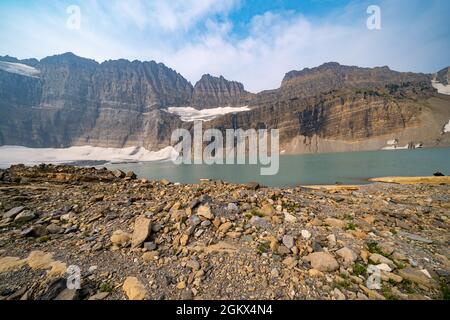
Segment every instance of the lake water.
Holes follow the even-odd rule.
[[[423,149],[367,152],[300,155],[285,155],[280,157],[280,166],[278,174],[274,176],[261,176],[259,165],[176,165],[171,162],[158,162],[115,164],[105,165],[111,169],[116,168],[126,171],[132,170],[141,178],[146,178],[152,180],[157,180],[165,178],[172,182],[189,183],[198,183],[200,178],[218,179],[229,182],[238,183],[245,183],[253,181],[269,186],[287,186],[340,183],[345,184],[366,184],[368,178],[390,176],[429,176],[438,170],[446,175],[450,175],[450,148],[435,148],[433,149]]]

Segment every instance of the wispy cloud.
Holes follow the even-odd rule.
[[[205,73],[220,75],[243,82],[248,90],[256,91],[278,87],[285,73],[289,70],[315,66],[328,61],[336,61],[346,64],[366,66],[387,65],[398,70],[432,72],[449,64],[448,55],[450,48],[447,15],[450,4],[447,0],[422,1],[418,0],[377,1],[382,10],[382,31],[371,31],[366,28],[366,9],[371,1],[353,1],[329,11],[325,14],[305,15],[295,10],[272,10],[253,15],[247,20],[239,20],[237,13],[245,0],[152,0],[111,1],[93,0],[92,1],[48,2],[43,1],[31,8],[4,4],[0,4],[0,54],[16,55],[20,57],[41,57],[68,51],[100,61],[121,58],[160,61],[177,70],[192,82],[196,81]],[[64,27],[67,18],[66,7],[70,4],[78,4],[82,11],[81,30],[70,30]],[[238,25],[247,32],[243,33],[236,32]]]

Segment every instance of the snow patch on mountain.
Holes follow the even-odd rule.
[[[450,85],[445,85],[437,81],[433,80],[432,81],[432,86],[439,91],[438,92],[438,93],[443,94],[450,95]]]
[[[15,63],[0,61],[0,70],[6,71],[7,72],[29,77],[38,78],[40,71],[35,68],[32,67],[24,64],[19,63]]]
[[[85,161],[103,161],[111,163],[141,162],[156,161],[164,161],[173,160],[178,157],[178,152],[171,146],[165,148],[158,151],[150,151],[142,147],[114,148],[107,148],[87,146],[77,146],[66,148],[30,148],[19,146],[0,146],[0,168],[6,168],[14,164],[36,165],[41,163],[54,164],[58,164]]]
[[[448,122],[444,127],[443,132],[446,133],[450,132],[450,119]]]
[[[200,121],[209,121],[214,119],[219,116],[231,113],[244,112],[250,110],[248,106],[244,106],[242,107],[220,107],[216,108],[199,110],[192,107],[171,107],[167,109],[167,112],[180,116],[181,120],[185,122]]]

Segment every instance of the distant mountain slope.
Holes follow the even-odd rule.
[[[205,125],[222,129],[238,126],[244,128],[277,128],[281,130],[281,144],[287,153],[380,149],[388,139],[397,139],[400,144],[422,144],[429,146],[450,144],[448,134],[441,131],[450,118],[450,104],[446,96],[438,94],[431,84],[432,75],[395,72],[386,67],[364,68],[327,63],[316,68],[288,72],[279,89],[266,91],[256,94],[248,93],[240,83],[205,74],[194,86],[178,73],[160,63],[120,60],[101,63],[67,53],[41,59],[20,60],[10,57],[0,57],[0,145],[19,145],[31,147],[66,147],[76,145],[85,145],[115,147],[141,146],[151,150],[157,150],[169,145],[172,130],[182,127],[190,129],[193,123],[182,121],[173,108],[211,109],[221,107],[242,107],[235,110],[251,110],[235,114],[231,113],[222,116],[213,110],[206,112],[213,115]],[[439,72],[436,76],[441,82],[445,80],[445,72]]]

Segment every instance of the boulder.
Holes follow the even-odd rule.
[[[152,226],[151,220],[147,218],[144,216],[140,216],[135,220],[134,231],[132,237],[131,244],[132,242],[132,248],[135,248],[140,246],[149,237],[151,232]]]

